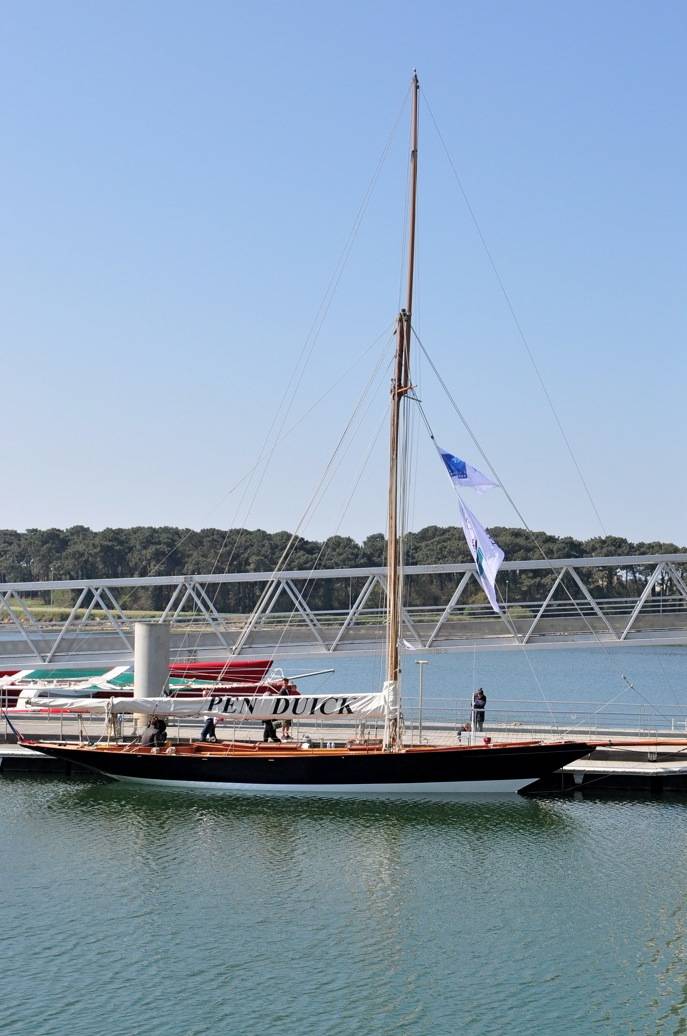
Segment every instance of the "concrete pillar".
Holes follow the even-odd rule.
[[[134,624],[134,697],[140,698],[162,697],[169,679],[170,639],[170,623],[162,623],[141,621]],[[146,726],[148,719],[144,714],[133,714],[133,733],[136,734]]]
[[[163,695],[169,679],[170,639],[170,623],[146,622],[135,622],[134,629],[134,696],[138,698],[159,697]]]

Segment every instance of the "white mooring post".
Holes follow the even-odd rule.
[[[141,621],[134,624],[134,697],[139,698],[161,697],[166,690],[169,678],[170,640],[170,623],[148,622]],[[137,714],[134,718],[134,731],[140,718]]]
[[[420,667],[419,672],[419,705],[418,742],[421,746],[423,735],[423,710],[424,688],[424,667],[429,664],[429,660],[423,659],[417,659],[416,664]]]

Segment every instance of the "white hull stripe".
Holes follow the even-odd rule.
[[[441,795],[469,794],[516,793],[538,778],[527,778],[496,780],[352,784],[279,784],[170,780],[120,776],[113,774],[105,775],[122,782],[197,790],[207,790],[234,793],[259,793],[301,795],[373,795],[377,794],[392,795],[436,794]]]

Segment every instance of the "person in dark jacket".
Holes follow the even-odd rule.
[[[145,729],[141,737],[141,746],[147,746],[162,747],[165,743],[167,739],[166,731],[167,727],[166,721],[158,717],[152,717]]]
[[[203,741],[207,741],[216,742],[217,740],[216,732],[215,717],[209,714],[201,731],[200,740]]]
[[[263,742],[272,741],[279,744],[282,740],[278,737],[275,722],[271,720],[263,720],[264,729],[263,730]]]
[[[277,734],[277,727],[281,726],[281,722],[268,719],[263,721],[263,742],[273,741],[280,744],[281,740]],[[278,695],[281,693],[278,687],[270,686],[265,692],[266,695]]]
[[[155,743],[155,739],[157,732],[157,728],[155,725],[153,720],[151,720],[142,732],[141,739],[141,746],[151,746]]]
[[[473,696],[472,704],[474,720],[474,729],[480,733],[483,729],[485,714],[485,710],[487,698],[481,687],[476,690]]]

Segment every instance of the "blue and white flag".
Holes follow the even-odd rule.
[[[456,489],[460,490],[465,487],[474,488],[479,494],[499,485],[476,468],[442,448],[435,442],[436,447],[445,465],[451,479]]]
[[[497,573],[504,559],[504,553],[481,525],[472,512],[459,500],[460,515],[465,537],[477,568],[477,577],[495,612],[501,615],[501,610],[497,602],[495,584]]]

